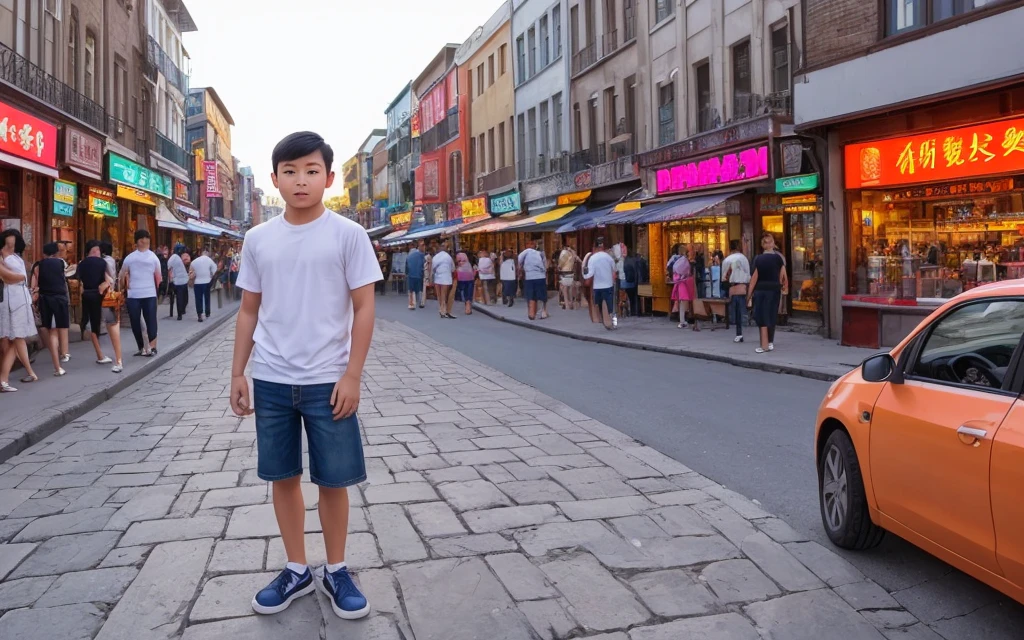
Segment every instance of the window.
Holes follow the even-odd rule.
[[[96,95],[96,80],[95,76],[96,52],[96,43],[95,36],[91,31],[87,31],[85,41],[84,72],[84,92],[86,97],[95,101]]]
[[[579,5],[570,6],[570,49],[574,57],[581,49],[580,43],[578,13]]]
[[[696,88],[697,128],[699,133],[708,131],[718,126],[717,115],[712,107],[710,61],[705,61],[697,64],[695,68]]]
[[[550,151],[550,136],[549,103],[545,101],[540,104],[540,144],[539,149],[541,160],[539,168],[542,175],[547,173],[546,168]]]
[[[560,6],[555,6],[552,10],[552,22],[554,42],[554,54],[553,59],[559,58],[562,54],[562,30],[560,10]]]
[[[592,153],[597,149],[598,129],[598,100],[595,98],[588,101],[588,138],[587,147]],[[590,164],[597,164],[595,161]]]
[[[772,92],[790,91],[790,60],[788,40],[788,24],[784,24],[772,30],[771,41],[772,63]]]
[[[596,41],[596,18],[594,6],[594,0],[584,0],[585,39],[588,47],[594,45]]]
[[[751,116],[753,111],[751,92],[751,76],[750,41],[746,40],[732,47],[732,76],[733,118],[746,118]]]
[[[494,84],[495,80],[495,55],[491,54],[488,58],[487,64],[488,80],[488,87]]]
[[[531,178],[536,176],[537,142],[537,117],[536,108],[532,108],[528,110],[528,141],[527,139],[529,161],[528,170],[528,174]]]
[[[526,54],[525,41],[523,36],[519,36],[516,41],[517,53],[517,80],[521,85],[526,79]]]
[[[502,44],[499,49],[499,61],[500,75],[505,75],[507,68],[507,44]]]
[[[475,138],[471,138],[469,146],[469,172],[471,176],[475,176],[484,172],[482,170],[478,170],[477,165],[478,150],[477,149],[477,141]]]
[[[480,174],[486,174],[493,170],[493,164],[488,165],[486,154],[486,138],[485,133],[481,133],[478,137],[479,165]]]
[[[632,40],[636,37],[635,0],[623,0],[624,33],[623,40],[624,43]]]
[[[972,11],[987,5],[993,4],[993,0],[885,0],[887,14],[886,19],[887,35],[891,35],[914,29]]]
[[[674,0],[656,0],[655,9],[655,24],[658,23],[672,15],[674,11]]]
[[[125,121],[127,116],[127,86],[128,82],[127,69],[127,63],[119,56],[115,56],[114,81],[114,103],[113,107],[115,116],[118,120]]]
[[[537,71],[537,46],[536,31],[534,27],[531,27],[528,31],[527,39],[528,39],[529,63],[529,73],[530,77],[534,76]]]
[[[550,61],[550,37],[549,32],[548,17],[545,15],[540,18],[540,24],[539,28],[540,32],[540,68],[546,67]]]
[[[1001,387],[1012,356],[1024,334],[1024,300],[986,300],[970,303],[953,311],[935,323],[929,332],[911,372],[913,376],[940,382],[959,384],[988,389],[997,389]]]
[[[519,113],[517,120],[517,127],[516,131],[518,159],[518,179],[523,180],[527,178],[526,166],[528,162],[526,144],[526,137],[525,116]]]
[[[43,67],[47,73],[56,75],[60,49],[62,45],[60,38],[61,31],[60,24],[63,14],[60,0],[45,0],[43,20]]]
[[[498,150],[497,151],[498,155],[497,159],[499,164],[499,168],[503,168],[507,166],[506,145],[506,131],[504,122],[498,124],[497,134],[498,138],[497,143]]]
[[[617,135],[617,118],[616,97],[614,88],[609,88],[604,90],[604,95],[605,131],[604,140],[610,140]]]
[[[491,172],[495,171],[498,167],[495,155],[496,150],[495,147],[495,129],[491,128],[487,133],[487,138],[488,142],[487,147],[487,161]]]
[[[616,4],[616,0],[604,0],[603,12],[604,26],[604,34],[606,41],[609,40],[616,43],[617,26]]]
[[[562,95],[559,93],[552,97],[552,110],[554,113],[554,120],[553,143],[552,147],[555,155],[559,155],[563,150],[562,140],[563,134],[563,114]]]
[[[30,37],[28,15],[28,0],[17,0],[17,10],[13,12],[16,14],[17,22],[15,29],[15,49],[16,53],[27,58],[29,51],[29,41]]]
[[[464,196],[462,173],[462,167],[461,152],[455,151],[449,155],[449,168],[448,172],[449,178],[449,197],[454,198],[459,198]]]
[[[79,23],[77,7],[72,6],[71,15],[68,30],[67,72],[66,76],[69,84],[77,91],[81,90],[81,83],[78,76],[80,51],[79,53]],[[0,19],[0,33],[6,33],[2,23],[2,19]],[[4,0],[0,0],[0,7],[2,7]],[[0,15],[1,17],[4,9],[0,8]]]
[[[476,91],[476,95],[482,95],[484,91],[485,87],[484,82],[484,66],[482,62],[476,69],[476,84],[477,82]]]
[[[669,82],[659,87],[659,146],[665,145],[675,141],[675,127],[674,82]]]

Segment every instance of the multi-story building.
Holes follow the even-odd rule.
[[[355,157],[357,161],[357,178],[358,183],[355,194],[356,199],[351,202],[359,213],[360,222],[366,227],[373,226],[371,222],[373,203],[373,174],[374,151],[377,145],[385,140],[387,132],[385,129],[373,129],[361,145]]]
[[[197,181],[196,191],[203,219],[209,221],[215,218],[229,219],[232,215],[236,184],[236,172],[235,159],[231,151],[231,128],[234,124],[232,117],[213,87],[190,89],[187,107],[187,144],[195,157]]]
[[[253,195],[255,188],[253,170],[248,166],[242,166],[238,168],[237,190],[238,194],[233,213],[233,219],[239,222],[241,226],[250,225],[253,218],[253,211],[252,207]]]
[[[380,138],[373,148],[371,165],[372,197],[372,205],[370,222],[367,228],[383,227],[388,225],[387,213],[388,201],[388,152],[385,138]]]
[[[412,91],[418,97],[414,108],[413,138],[414,152],[418,141],[420,158],[414,172],[414,208],[411,227],[431,226],[447,219],[449,201],[465,196],[465,157],[460,118],[461,108],[455,55],[460,45],[448,44],[441,49],[412,83]]]
[[[418,164],[418,156],[413,163],[413,141],[412,137],[413,105],[412,84],[408,83],[385,110],[387,120],[386,139],[385,143],[388,155],[387,178],[387,185],[389,215],[410,210],[414,196],[413,189],[413,170]]]
[[[829,333],[847,344],[875,347],[894,345],[939,304],[967,287],[1013,274],[1014,264],[1024,261],[1022,198],[1024,187],[1024,60],[1019,42],[1024,13],[1022,2],[970,0],[964,2],[809,0],[804,1],[804,60],[795,80],[795,127],[816,142],[824,171],[826,267]]]
[[[186,183],[191,182],[192,159],[189,151],[185,149],[186,98],[189,94],[189,60],[182,42],[182,34],[198,30],[182,0],[147,0],[147,31],[145,76],[149,83],[152,99],[150,105],[150,127],[147,133],[150,145],[150,159],[152,167]]]

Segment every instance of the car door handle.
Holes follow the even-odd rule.
[[[984,439],[987,435],[987,430],[975,428],[964,425],[959,427],[957,431],[958,437],[963,444],[971,446],[978,446],[980,440]]]

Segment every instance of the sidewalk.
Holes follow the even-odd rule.
[[[15,393],[0,395],[0,463],[16,454],[80,416],[152,372],[177,355],[187,346],[215,329],[234,315],[240,302],[225,300],[222,308],[217,309],[215,297],[211,318],[198,324],[193,312],[180,322],[166,317],[167,305],[158,309],[158,356],[154,358],[133,357],[136,346],[130,327],[125,323],[121,329],[124,371],[120,374],[111,373],[111,365],[96,365],[91,340],[69,342],[72,359],[62,365],[68,374],[59,378],[54,377],[49,352],[44,350],[37,355],[33,367],[40,381],[26,385],[18,381],[26,374],[20,367],[11,373],[11,384],[20,390]],[[100,340],[104,354],[113,359],[113,352],[105,328]],[[78,327],[72,327],[70,334],[79,334]]]
[[[878,351],[874,350],[839,346],[836,342],[816,336],[781,330],[776,335],[776,350],[767,354],[757,354],[753,351],[759,346],[758,329],[754,327],[744,327],[745,343],[734,344],[735,328],[726,329],[721,320],[712,332],[710,322],[703,322],[701,332],[680,329],[665,317],[619,318],[618,330],[608,332],[602,324],[591,322],[586,310],[565,311],[554,298],[548,303],[549,319],[529,321],[525,300],[518,299],[512,308],[499,305],[485,306],[474,302],[474,309],[496,319],[532,329],[572,338],[630,348],[648,350],[726,363],[737,366],[831,381],[841,376]]]
[[[267,486],[255,476],[254,420],[235,418],[227,410],[227,372],[232,351],[231,326],[225,326],[150,377],[0,467],[0,609],[0,638],[51,638],[226,640],[260,638],[375,640],[655,640],[938,639],[883,590],[830,550],[803,537],[759,506],[613,429],[397,323],[380,321],[365,372],[361,409],[369,480],[353,491],[347,559],[371,602],[371,616],[358,622],[340,620],[320,593],[303,598],[275,617],[256,616],[249,605],[252,597],[286,562]],[[306,484],[309,562],[325,562],[315,488]]]

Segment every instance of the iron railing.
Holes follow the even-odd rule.
[[[618,48],[618,32],[616,28],[605,34],[603,38],[603,45],[602,49],[603,53],[602,57],[608,56],[615,52]]]
[[[782,115],[792,115],[792,103],[790,91],[786,90],[765,96],[749,93],[741,93],[734,95],[732,121],[739,121],[771,114]]]
[[[104,131],[106,124],[106,113],[104,108],[94,101],[83,95],[5,45],[0,42],[0,80],[11,85],[56,109],[90,126],[98,131]]]
[[[569,171],[574,173],[606,162],[607,156],[606,144],[600,143],[588,149],[575,152],[569,156]]]
[[[169,139],[154,128],[153,131],[155,137],[154,150],[161,156],[177,165],[187,172],[192,165],[192,154]]]
[[[189,90],[189,78],[164,51],[156,40],[150,36],[148,40],[147,58],[145,68],[146,76],[156,83],[158,73],[163,74],[167,80],[182,93],[187,95]]]
[[[549,159],[549,173],[554,174],[567,172],[569,169],[569,154],[564,152]]]
[[[459,135],[459,122],[458,113],[456,112],[448,115],[433,127],[421,134],[421,153],[428,153],[434,151]]]
[[[599,58],[598,53],[599,51],[597,42],[593,42],[588,45],[573,55],[572,62],[572,74],[575,75],[595,64]]]

